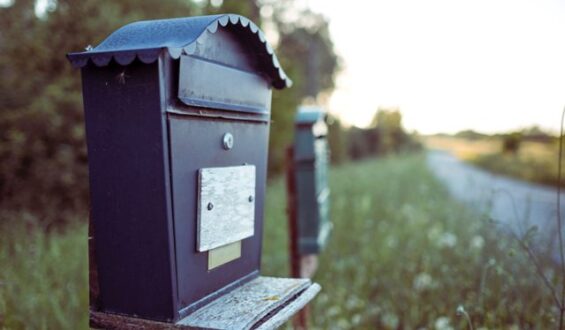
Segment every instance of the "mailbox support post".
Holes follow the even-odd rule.
[[[296,209],[296,189],[294,172],[293,159],[294,155],[292,146],[289,146],[286,150],[286,177],[287,199],[287,215],[288,219],[289,241],[290,276],[296,278],[300,277],[301,273],[300,267],[297,238],[298,238],[297,220]]]
[[[294,161],[294,150],[292,146],[289,146],[286,151],[286,155],[285,159],[286,163],[286,177],[287,199],[287,210],[289,237],[289,250],[290,272],[290,276],[294,278],[299,278],[304,277],[302,269],[301,255],[300,255],[298,247],[298,230],[296,200],[296,191]],[[308,329],[309,308],[307,306],[297,313],[293,320],[293,326],[297,329]],[[316,269],[312,269],[312,274],[315,273]]]
[[[294,148],[290,145],[286,151],[286,177],[287,199],[287,212],[289,236],[289,247],[290,275],[294,278],[312,278],[316,273],[318,266],[318,258],[317,254],[301,254],[299,247],[299,228],[297,211],[297,191],[294,161]]]

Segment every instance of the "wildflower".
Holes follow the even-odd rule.
[[[424,273],[420,273],[414,278],[413,283],[413,288],[417,291],[421,291],[432,288],[434,283],[433,284],[433,279],[430,274]]]
[[[450,324],[450,320],[448,317],[442,316],[437,319],[434,324],[434,328],[437,330],[453,330],[453,328]]]
[[[462,305],[459,305],[456,310],[456,315],[460,317],[464,317],[466,319],[469,329],[473,330],[474,328],[471,319],[469,315],[465,309]]]
[[[480,250],[483,248],[484,244],[485,243],[483,238],[481,236],[477,235],[471,239],[470,245],[472,249]]]
[[[438,245],[441,247],[446,247],[450,248],[455,246],[457,242],[457,236],[452,233],[448,232],[444,232],[439,238],[438,241]]]
[[[351,322],[354,325],[358,325],[360,324],[362,320],[362,316],[360,314],[356,314],[354,315],[353,316]]]
[[[487,265],[490,267],[492,267],[496,265],[496,259],[492,258],[491,257],[488,261]]]
[[[333,306],[327,309],[326,315],[329,317],[333,317],[339,315],[341,312],[341,310],[339,306]]]

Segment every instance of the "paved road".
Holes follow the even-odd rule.
[[[468,204],[475,208],[480,212],[485,212],[496,221],[500,222],[502,227],[513,231],[518,234],[524,234],[532,225],[537,225],[539,229],[539,239],[546,243],[556,238],[557,200],[557,190],[543,186],[532,184],[490,173],[467,164],[457,159],[449,153],[441,151],[429,151],[427,159],[428,166],[445,185],[455,198]],[[565,212],[565,194],[561,193],[561,199],[562,219]],[[556,243],[554,253],[558,252]]]

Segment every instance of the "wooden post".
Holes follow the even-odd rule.
[[[298,236],[296,201],[296,188],[294,172],[294,164],[293,159],[294,151],[292,145],[286,149],[286,164],[287,210],[289,234],[289,246],[290,270],[290,275],[295,278],[300,277],[300,267],[297,236]]]
[[[286,164],[287,210],[289,234],[289,247],[290,275],[294,278],[299,278],[303,277],[301,257],[298,248],[298,230],[296,202],[296,190],[294,164],[294,148],[291,146],[286,149]],[[308,329],[308,317],[309,311],[307,305],[302,310],[297,313],[293,320],[293,327],[296,329]]]

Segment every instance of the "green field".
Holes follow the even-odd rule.
[[[314,280],[322,285],[322,291],[312,304],[312,328],[327,329],[421,328],[434,329],[464,329],[467,323],[455,313],[460,304],[469,313],[475,328],[555,328],[556,313],[550,295],[535,274],[534,268],[512,240],[498,234],[491,223],[449,199],[446,192],[425,167],[423,156],[401,156],[350,164],[332,169],[330,180],[334,229],[328,247],[321,256],[319,270]],[[87,290],[86,227],[80,226],[68,229],[65,233],[46,236],[28,226],[4,226],[0,227],[0,328],[15,329],[74,329],[87,327]],[[266,275],[284,276],[288,275],[286,205],[283,179],[270,181],[268,189],[262,272]],[[543,269],[554,282],[560,277],[550,266]]]
[[[448,151],[458,158],[491,172],[527,181],[555,187],[559,185],[565,187],[563,180],[559,181],[558,175],[559,145],[558,140],[542,142],[538,141],[523,141],[515,153],[502,152],[503,139],[499,137],[487,137],[472,139],[449,136],[430,136],[420,138],[428,148]]]

